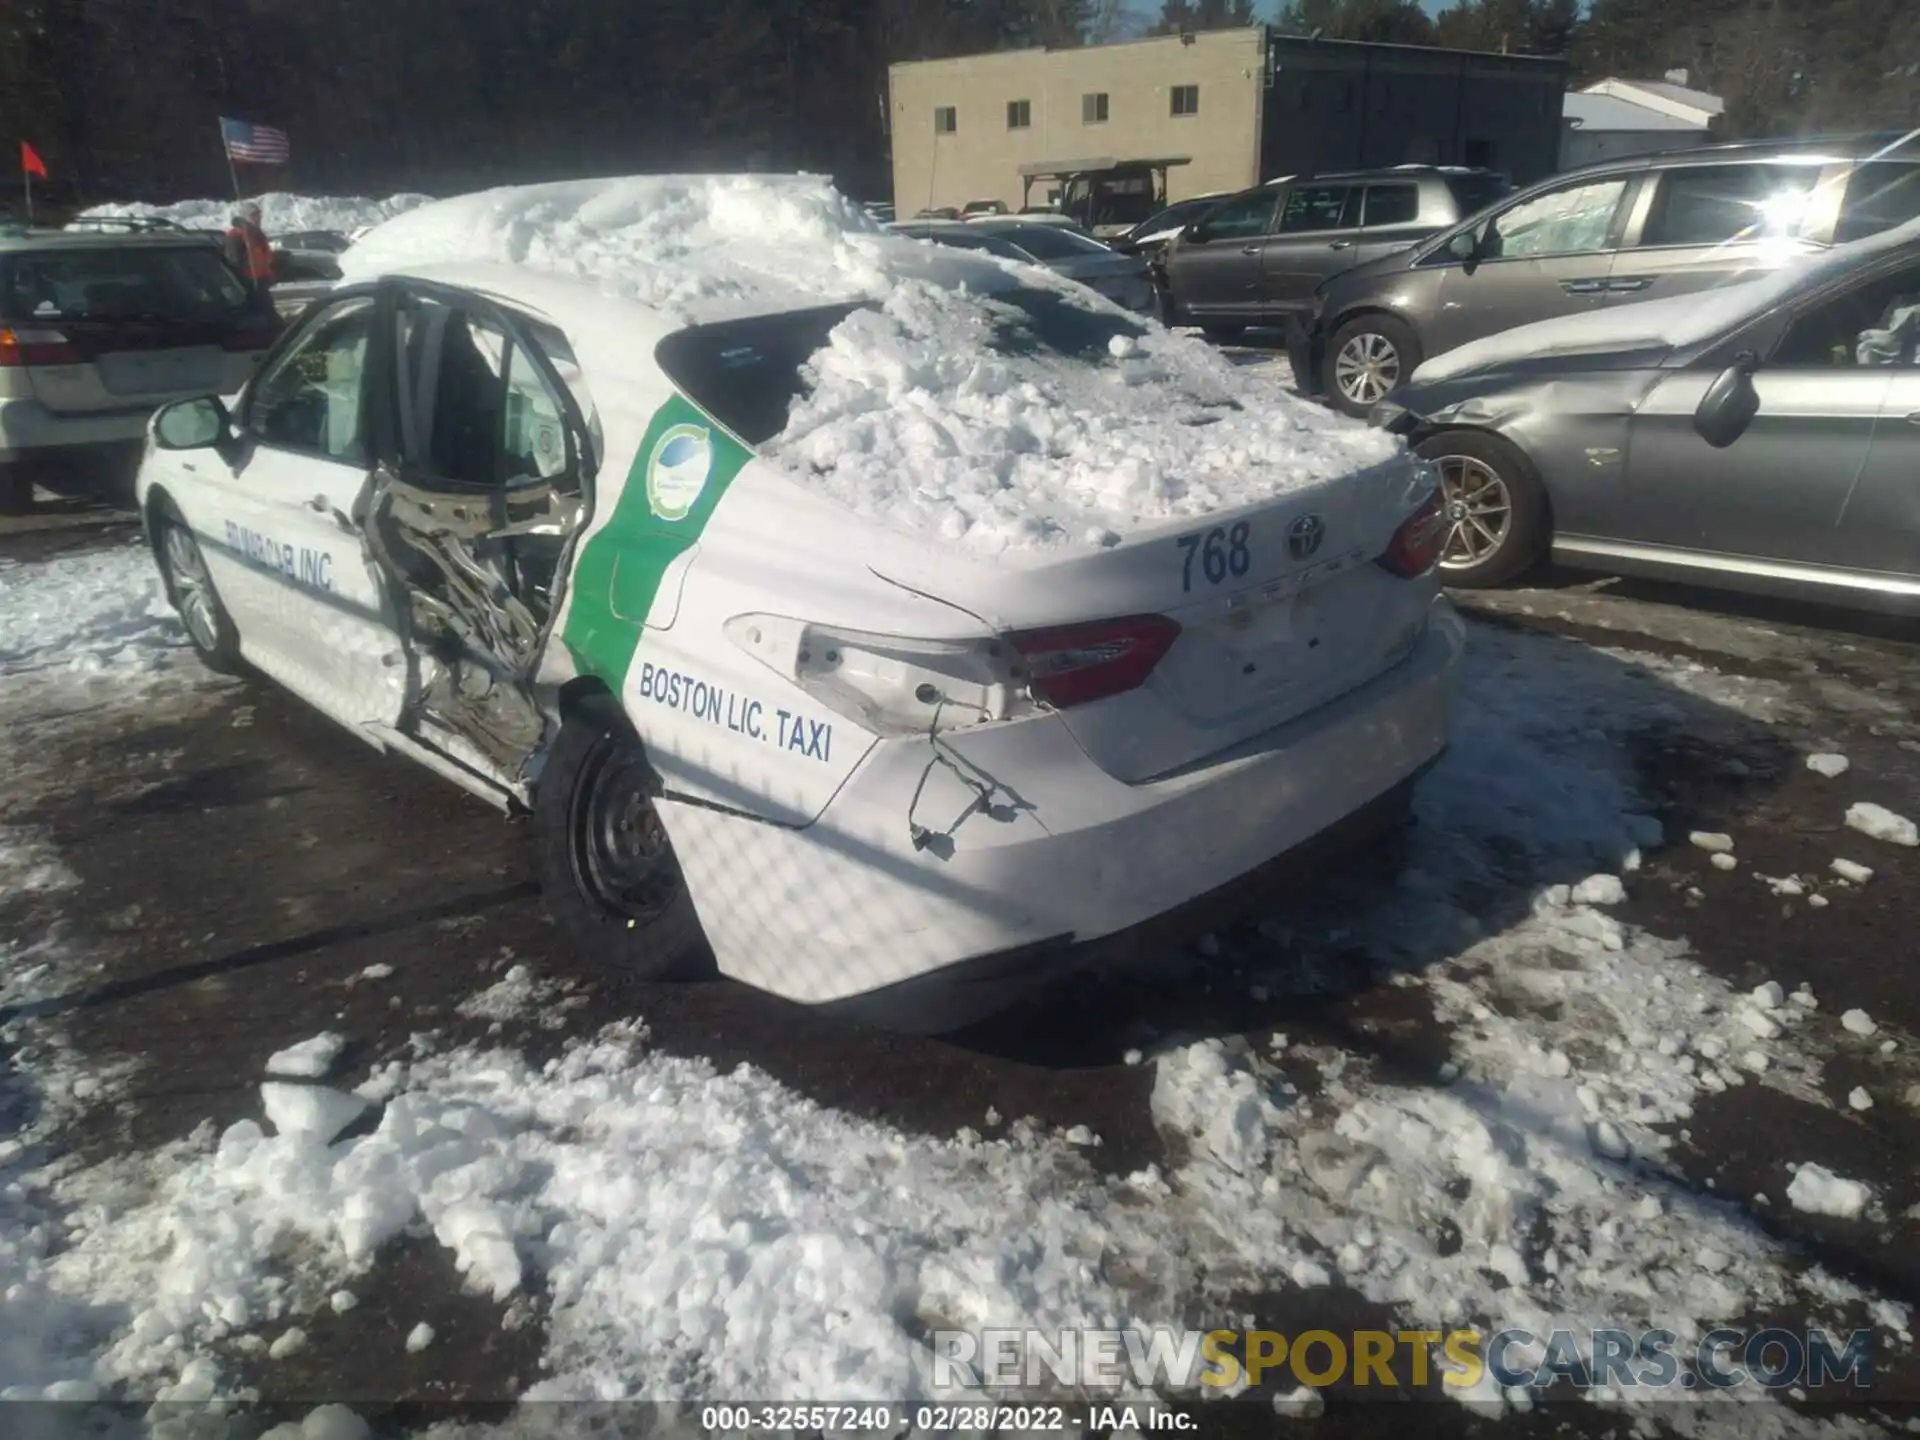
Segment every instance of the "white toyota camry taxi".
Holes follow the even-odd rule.
[[[934,1030],[975,1020],[1026,984],[1116,949],[1177,934],[1304,856],[1369,834],[1404,812],[1413,780],[1443,752],[1462,637],[1433,571],[1444,529],[1433,477],[1385,434],[1337,420],[1223,358],[1054,275],[882,234],[826,184],[798,177],[657,177],[516,188],[438,202],[379,227],[353,249],[345,283],[286,332],[241,394],[179,402],[154,417],[138,490],[156,558],[194,647],[211,667],[262,671],[377,747],[409,757],[494,804],[531,811],[539,871],[555,923],[598,964],[640,978],[669,976],[710,952],[720,972],[796,1000]]]

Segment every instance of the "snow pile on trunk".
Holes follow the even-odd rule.
[[[0,676],[52,670],[83,674],[140,672],[155,669],[182,645],[184,636],[167,598],[152,553],[142,541],[120,547],[37,562],[0,561]]]
[[[361,197],[311,197],[282,192],[273,192],[238,202],[230,199],[195,199],[160,205],[133,203],[99,205],[82,212],[83,216],[151,218],[168,220],[188,228],[226,230],[235,212],[244,204],[257,203],[262,209],[262,227],[269,236],[308,231],[334,231],[349,235],[364,228],[375,226],[430,202],[432,197],[408,192],[380,199]]]
[[[1230,510],[1388,461],[1401,447],[1383,432],[1354,426],[1238,370],[1209,346],[1123,315],[1089,292],[1029,271],[1018,300],[907,280],[893,288],[880,308],[859,310],[840,324],[803,372],[807,388],[768,454],[795,476],[857,512],[985,554],[1054,546],[1104,547],[1143,526]]]
[[[1125,314],[1083,287],[1041,269],[948,250],[882,232],[825,181],[807,177],[640,177],[508,188],[437,202],[380,227],[342,258],[348,280],[462,264],[511,265],[575,280],[683,321],[864,301],[805,366],[787,428],[763,452],[798,480],[874,521],[990,556],[1015,548],[1111,546],[1129,529],[1260,503],[1284,491],[1376,466],[1402,452],[1393,437],[1339,419],[1234,366],[1210,347]]]

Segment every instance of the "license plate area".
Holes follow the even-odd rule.
[[[97,363],[102,385],[109,392],[118,395],[136,395],[208,392],[219,388],[222,352],[210,348],[184,351],[145,352],[123,352],[101,356]]]

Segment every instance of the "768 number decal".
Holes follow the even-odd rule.
[[[1230,578],[1244,578],[1251,568],[1250,523],[1243,520],[1229,527],[1219,527],[1178,537],[1175,542],[1182,553],[1182,591],[1190,594],[1195,588],[1197,558],[1200,580],[1208,587],[1218,586]]]

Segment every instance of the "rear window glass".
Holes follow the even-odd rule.
[[[1503,177],[1496,175],[1448,175],[1445,182],[1457,205],[1460,217],[1464,219],[1482,210],[1513,193],[1513,186]]]
[[[1092,254],[1111,253],[1108,248],[1096,241],[1061,228],[1042,225],[1026,225],[997,228],[990,233],[1000,240],[1010,243],[1034,257],[1043,260],[1072,260]]]
[[[1019,248],[991,234],[976,233],[956,227],[949,230],[926,229],[904,232],[911,238],[926,240],[950,247],[985,252],[1004,259],[1027,262],[1030,257]]]
[[[233,317],[249,305],[249,292],[210,245],[72,249],[19,253],[7,257],[0,285],[0,312],[14,319],[41,318],[79,320],[213,320]]]
[[[1920,217],[1920,164],[1877,162],[1860,165],[1849,178],[1834,238],[1835,243],[1843,243],[1881,232]]]
[[[783,433],[793,404],[808,388],[804,372],[808,361],[827,344],[834,329],[861,306],[837,306],[792,314],[702,326],[669,336],[658,348],[657,357],[670,379],[706,412],[752,446],[763,444]],[[1146,327],[1111,310],[1084,308],[1065,295],[1036,287],[1016,286],[981,298],[995,319],[993,348],[1009,356],[1047,354],[1094,363],[1105,361],[1115,337],[1140,338]]]
[[[1408,224],[1416,220],[1419,212],[1419,188],[1412,184],[1390,184],[1386,185],[1371,185],[1366,188],[1365,208],[1362,222],[1364,226],[1375,227]]]

